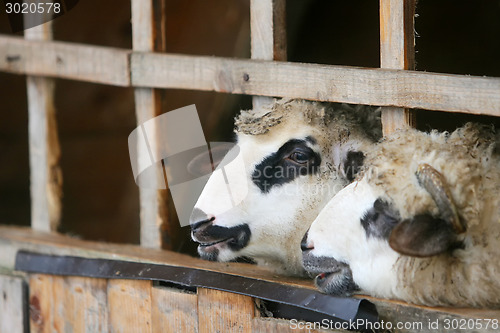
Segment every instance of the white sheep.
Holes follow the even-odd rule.
[[[363,159],[363,151],[381,136],[381,128],[378,110],[370,107],[352,107],[345,105],[334,106],[300,100],[280,100],[256,110],[242,111],[235,123],[239,153],[244,162],[245,169],[239,172],[227,171],[233,184],[248,184],[248,192],[245,198],[235,207],[226,211],[223,205],[230,201],[231,189],[227,190],[222,175],[211,176],[196,204],[191,217],[192,239],[199,243],[198,252],[202,258],[210,260],[229,261],[244,257],[288,275],[304,275],[301,263],[300,239],[328,199],[351,181]],[[341,166],[334,160],[348,160]]]
[[[359,292],[378,297],[398,299],[417,304],[432,306],[485,307],[500,307],[500,157],[495,150],[495,136],[492,127],[470,123],[450,134],[433,132],[429,134],[411,130],[397,132],[374,147],[366,156],[364,169],[355,181],[335,195],[314,221],[302,242],[303,264],[306,270],[317,275],[315,281],[321,291],[332,294],[346,296]]]

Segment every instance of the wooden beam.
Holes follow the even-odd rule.
[[[251,58],[257,60],[265,60],[286,61],[287,56],[286,37],[286,0],[250,0],[250,17],[251,39]],[[253,107],[257,108],[261,105],[271,103],[272,97],[255,96],[253,99]]]
[[[33,40],[30,36],[28,41],[20,38],[0,35],[0,71],[18,74],[53,77],[120,86],[130,86],[129,61],[129,50],[108,47],[94,46],[63,42],[58,42],[43,40]],[[35,31],[46,28],[49,23],[26,30],[26,36],[33,34],[40,36]]]
[[[416,108],[446,111],[453,111],[500,116],[500,78],[494,78],[386,69],[374,69],[354,67],[236,59],[168,54],[134,53],[131,57],[132,85],[136,86],[215,91],[221,92],[254,95],[290,97],[324,101]]]
[[[165,190],[159,190],[164,181],[159,174],[158,179],[154,180],[149,186],[140,188],[140,210],[141,232],[140,241],[142,246],[154,248],[176,249],[179,242],[180,225],[174,218],[174,208],[169,200],[169,193]],[[132,0],[133,51],[166,51],[165,30],[165,0]],[[135,92],[136,116],[138,125],[159,115],[164,111],[162,107],[165,103],[165,96],[163,91],[157,89],[137,88]],[[138,151],[139,155],[147,152]],[[153,136],[152,140],[158,140]]]
[[[381,68],[413,70],[415,66],[414,55],[415,40],[414,31],[414,21],[416,0],[380,0],[380,46]],[[387,107],[382,109],[382,123],[384,135],[387,135],[400,128],[415,127],[416,123],[415,112],[405,108]]]
[[[44,231],[56,231],[60,222],[61,214],[62,179],[62,172],[59,164],[60,156],[60,148],[58,139],[54,101],[55,85],[55,80],[50,78],[27,76],[27,87],[29,122],[29,142],[31,193],[31,224],[34,229]],[[25,38],[29,40],[47,41],[52,38],[51,22],[25,30]],[[39,50],[32,48],[31,53],[36,54]]]
[[[127,50],[85,46],[67,43],[28,41],[17,38],[0,36],[0,71],[30,75],[39,75],[118,85],[130,85],[137,87],[199,90],[254,95],[301,98],[313,100],[424,109],[500,116],[500,78],[422,72],[407,70],[377,69],[341,66],[250,60],[142,52],[132,52],[131,57],[131,82],[128,81]],[[80,63],[98,64],[88,67],[89,72],[57,68],[50,59],[55,59],[57,54],[64,58],[78,59]],[[105,64],[116,67],[111,72],[121,73],[119,83],[114,82],[102,68]],[[48,56],[41,59],[37,59],[31,49],[35,49]],[[24,56],[18,57],[19,53],[7,51],[16,49],[20,44]],[[99,59],[100,55],[114,60]]]

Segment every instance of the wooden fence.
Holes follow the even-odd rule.
[[[131,0],[133,44],[132,50],[53,41],[50,23],[27,30],[24,38],[0,36],[0,71],[27,75],[32,214],[31,226],[34,231],[57,231],[61,214],[61,180],[64,173],[59,164],[60,152],[54,107],[54,77],[109,85],[134,87],[137,125],[162,113],[162,90],[168,88],[213,91],[226,93],[254,95],[254,105],[265,102],[270,97],[288,97],[324,101],[376,105],[383,106],[382,118],[384,135],[400,128],[415,125],[413,108],[500,116],[500,78],[480,77],[414,71],[414,32],[415,0],[380,0],[380,48],[381,68],[366,68],[286,62],[285,0],[250,0],[251,30],[251,59],[238,59],[165,53],[165,0]],[[131,284],[123,282],[109,283],[87,279],[70,281],[48,276],[32,275],[29,279],[29,295],[52,293],[52,299],[58,298],[59,288],[85,289],[78,302],[88,296],[87,284],[91,290],[106,288],[108,305],[134,303],[143,291],[154,297],[146,302],[158,302],[158,297],[165,299],[172,297],[150,293],[151,284],[144,283],[130,291]],[[174,238],[179,234],[179,226],[168,221],[169,209],[164,191],[140,188],[141,246],[157,249],[169,249],[169,244],[163,244],[164,232]],[[210,310],[225,296],[253,313],[253,306],[247,300],[237,301],[243,296],[227,293],[216,295],[206,290],[199,292],[197,300],[190,295],[178,294],[187,305],[197,301],[200,316],[219,316]],[[24,307],[22,278],[6,277],[0,281],[5,299],[7,294],[22,295],[13,299],[14,308]],[[8,245],[16,241],[7,236],[3,240],[2,266],[13,269],[10,257],[15,254]],[[35,332],[40,329],[36,312],[31,311],[31,327]],[[9,308],[0,311],[17,323],[24,320],[16,314],[9,314]],[[147,312],[156,307],[148,303],[142,308]],[[141,323],[140,327],[152,326],[148,315],[145,323]],[[1,332],[12,332],[5,323],[0,328]],[[120,322],[125,327],[133,327],[138,323]],[[112,311],[107,320],[113,324],[115,316]],[[245,328],[232,328],[237,331],[249,331]],[[198,331],[211,331],[200,326]],[[162,319],[161,326],[170,324]],[[246,322],[245,317],[234,322]],[[95,311],[101,311],[97,302]],[[124,249],[116,248],[117,254]]]

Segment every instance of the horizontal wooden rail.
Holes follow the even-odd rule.
[[[242,94],[301,98],[315,100],[386,106],[393,106],[448,111],[453,111],[500,116],[500,78],[475,77],[401,70],[360,68],[354,67],[251,60],[244,60],[210,57],[164,54],[132,53],[131,60],[132,85],[160,88],[174,88],[215,91]]]
[[[14,37],[0,36],[0,70],[11,73],[54,77],[121,86],[130,86],[129,61],[129,50],[106,47],[86,45],[62,42],[30,41]]]
[[[267,61],[140,52],[59,42],[41,42],[27,41],[17,38],[0,36],[0,71],[22,74],[58,77],[123,86],[201,90],[254,95],[301,98],[314,100],[447,111],[500,116],[500,78],[470,76],[387,69],[375,69],[354,67]],[[130,67],[127,59],[130,54]]]

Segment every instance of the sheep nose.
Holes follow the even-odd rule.
[[[308,245],[307,239],[308,235],[308,231],[307,231],[304,236],[301,242],[301,249],[303,252],[314,249],[314,247],[311,241],[311,245]]]
[[[193,211],[191,214],[190,219],[190,223],[192,231],[195,231],[205,225],[209,223],[211,223],[215,220],[215,216],[206,214],[203,210],[196,208],[195,207]]]

